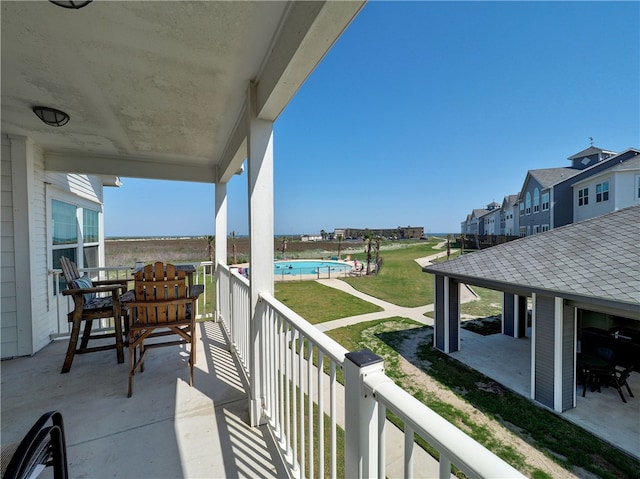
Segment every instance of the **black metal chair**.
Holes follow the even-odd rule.
[[[57,411],[51,411],[42,415],[19,443],[10,444],[2,447],[2,479],[16,479],[37,478],[47,467],[53,467],[53,479],[68,479],[68,472],[65,437],[62,415]]]
[[[628,367],[623,369],[619,368],[613,368],[610,373],[606,379],[606,385],[613,387],[617,390],[623,402],[626,403],[627,401],[623,394],[622,387],[626,387],[630,397],[635,397],[634,396],[629,386],[627,381],[630,375],[634,368],[634,366],[632,365]]]

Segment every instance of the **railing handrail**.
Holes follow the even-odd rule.
[[[470,477],[485,478],[515,478],[524,477],[521,473],[417,399],[384,375],[384,378],[373,376],[372,380],[366,377],[363,378],[363,384],[366,389],[371,392],[374,398],[392,412],[416,433],[423,438],[465,474]]]
[[[233,268],[229,267],[228,269],[229,273],[233,276],[245,286],[250,289],[250,281],[244,275],[240,274],[237,268]]]
[[[260,299],[265,301],[268,305],[281,315],[284,320],[292,325],[306,337],[310,338],[331,360],[342,367],[344,361],[344,357],[349,351],[327,335],[322,332],[298,314],[279,301],[270,294],[265,292],[260,294]]]

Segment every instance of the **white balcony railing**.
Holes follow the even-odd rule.
[[[345,477],[386,477],[387,431],[386,411],[391,410],[404,425],[404,477],[413,477],[415,452],[418,448],[413,437],[419,436],[439,452],[439,478],[450,478],[453,464],[470,477],[515,478],[524,476],[453,425],[407,393],[384,374],[382,359],[369,352],[350,353],[303,318],[268,294],[260,294],[260,379],[251,384],[260,384],[263,416],[279,443],[283,457],[294,477],[337,477],[339,455],[337,437],[338,425],[345,430],[344,471]],[[218,265],[218,280],[219,294],[230,299],[218,302],[220,318],[246,371],[251,361],[249,281],[226,266]],[[338,383],[338,373],[342,369],[344,376],[344,386]]]

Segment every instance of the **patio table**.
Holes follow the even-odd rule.
[[[600,378],[605,375],[607,375],[612,366],[604,359],[598,356],[584,353],[579,353],[577,359],[578,366],[581,372],[583,384],[583,391],[582,396],[585,397],[587,386],[591,384],[591,391],[600,391]]]

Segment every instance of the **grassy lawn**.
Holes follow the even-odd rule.
[[[422,272],[421,268],[414,260],[418,258],[431,255],[443,251],[432,249],[437,241],[428,240],[404,248],[393,250],[383,250],[381,253],[384,263],[382,268],[378,275],[369,277],[340,278],[359,291],[400,306],[409,307],[416,307],[433,302],[433,276]],[[357,256],[359,261],[367,261],[359,253]]]
[[[275,284],[275,297],[311,323],[315,324],[340,318],[381,311],[380,307],[333,288],[325,286],[314,281],[302,281],[298,282],[281,282]]]

